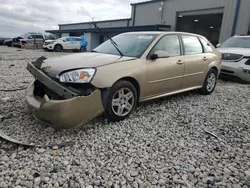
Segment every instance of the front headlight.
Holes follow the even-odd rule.
[[[92,68],[87,68],[85,69],[74,70],[72,71],[66,72],[61,75],[60,76],[60,82],[69,83],[89,83],[93,77],[95,73],[96,70]]]

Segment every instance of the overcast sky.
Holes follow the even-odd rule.
[[[30,31],[30,32],[35,31],[43,32],[46,30],[58,29],[58,24],[62,24],[69,23],[89,21],[91,20],[90,16],[95,18],[93,20],[101,20],[112,19],[129,18],[131,15],[131,8],[130,3],[140,2],[148,0],[0,0],[0,37],[14,37],[20,34]]]

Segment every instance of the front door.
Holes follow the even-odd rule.
[[[154,60],[147,59],[147,76],[146,74],[147,82],[147,96],[150,97],[154,97],[154,96],[172,92],[180,90],[183,78],[185,62],[184,56],[181,56],[181,48],[180,41],[178,35],[174,35],[165,35],[158,41],[149,54],[148,58],[153,54],[157,53],[157,51],[164,51],[169,57],[162,58],[158,58]]]

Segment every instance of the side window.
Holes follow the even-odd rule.
[[[204,38],[200,38],[200,40],[204,48],[205,52],[209,53],[213,52],[213,49],[210,45]]]
[[[185,55],[198,54],[203,53],[203,49],[200,42],[197,37],[194,36],[182,35],[183,43],[184,45]]]
[[[32,35],[33,38],[39,39],[43,39],[43,36],[41,35]]]
[[[163,37],[156,43],[156,44],[153,48],[150,53],[150,55],[154,54],[155,52],[160,50],[161,51],[165,51],[170,57],[173,56],[179,56],[181,54],[180,47],[180,43],[179,39],[177,35],[167,35]]]
[[[70,41],[76,41],[76,39],[72,37],[69,37],[65,40]]]

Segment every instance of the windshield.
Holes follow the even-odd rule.
[[[156,38],[157,34],[136,34],[132,33],[134,34],[121,34],[116,36],[112,38],[118,46],[119,50],[121,51],[124,56],[135,57],[140,57],[147,48],[155,38]],[[110,40],[108,40],[93,50],[93,51],[101,53],[105,53],[117,55],[121,55],[120,54],[115,47],[111,44]]]
[[[221,46],[221,48],[250,48],[250,37],[234,37],[232,38],[231,38],[224,42]]]

